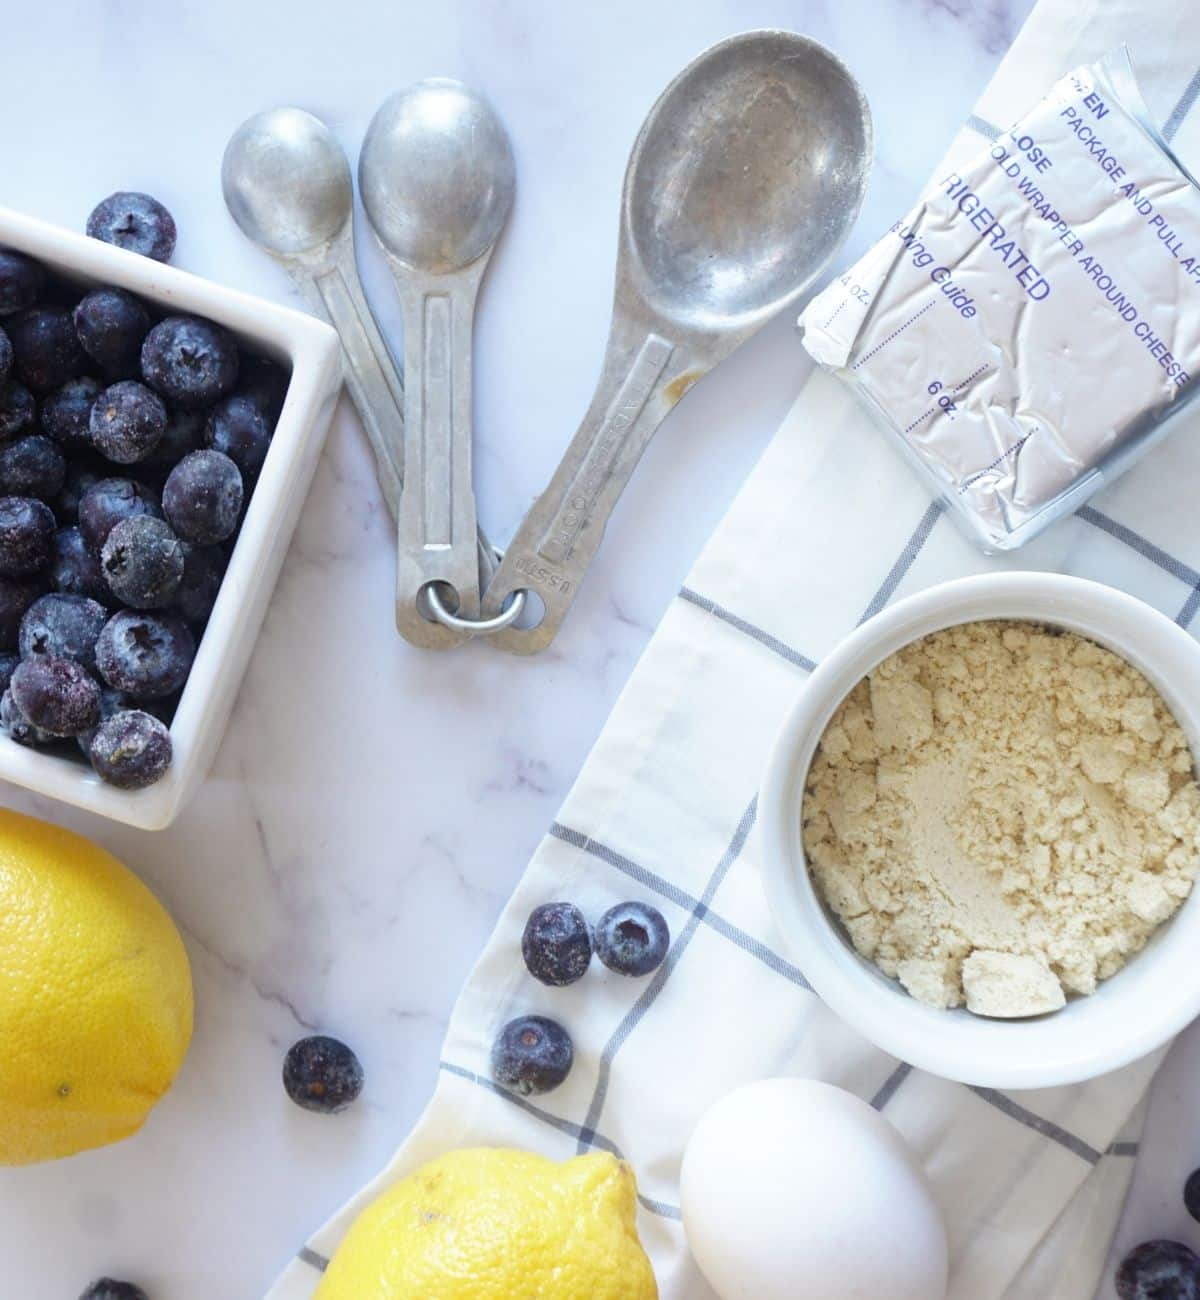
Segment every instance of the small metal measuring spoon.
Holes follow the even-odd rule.
[[[534,590],[545,604],[544,619],[534,628],[509,627],[494,634],[493,643],[513,653],[533,653],[549,645],[568,611],[617,501],[657,426],[692,385],[802,293],[832,257],[856,218],[864,196],[872,153],[872,129],[867,101],[849,71],[826,48],[807,38],[787,31],[754,31],[723,41],[700,55],[669,85],[651,109],[632,150],[624,181],[613,318],[603,369],[591,406],[547,488],[526,516],[485,593],[484,612],[497,612],[517,590]]]
[[[406,640],[430,649],[463,642],[480,609],[480,577],[475,545],[477,522],[471,463],[471,350],[474,309],[480,283],[512,205],[516,169],[507,132],[488,104],[460,82],[433,77],[388,97],[369,125],[359,158],[359,186],[364,208],[397,282],[403,310],[406,386],[405,421],[406,487],[400,501],[396,625]],[[458,605],[445,618],[446,587],[451,588]],[[435,599],[432,619],[424,612],[431,592]]]
[[[357,271],[353,241],[353,191],[349,163],[337,140],[321,120],[298,108],[284,107],[257,114],[238,127],[227,145],[222,164],[222,187],[227,208],[245,235],[281,262],[314,310],[336,328],[342,344],[346,382],[376,457],[379,483],[394,518],[398,514],[403,476],[403,385],[364,296]]]

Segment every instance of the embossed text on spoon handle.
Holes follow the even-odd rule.
[[[548,646],[569,609],[588,566],[602,538],[607,521],[649,441],[664,417],[702,372],[691,367],[687,350],[653,329],[624,340],[614,337],[610,342],[605,370],[591,405],[548,487],[534,504],[511,543],[486,593],[485,614],[497,610],[511,591],[533,589],[545,604],[544,620],[534,628],[509,627],[490,638],[497,647],[515,653],[534,653]]]
[[[379,484],[393,518],[398,518],[403,476],[403,385],[396,367],[363,294],[353,262],[353,248],[346,245],[332,261],[313,271],[296,268],[292,273],[312,306],[335,327],[341,341],[346,385],[363,424],[376,459]]]

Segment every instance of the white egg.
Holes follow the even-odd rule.
[[[867,1103],[843,1090],[818,1081],[782,1078],[755,1082],[723,1098],[701,1118],[686,1148],[681,1171],[682,1216],[690,1247],[703,1274],[722,1300],[945,1300],[948,1258],[944,1225],[923,1172],[894,1128]]]

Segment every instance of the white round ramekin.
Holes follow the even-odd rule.
[[[1095,582],[1054,574],[1005,572],[944,583],[898,602],[853,631],[813,672],[777,736],[759,796],[764,888],[789,952],[817,993],[836,1014],[883,1050],[919,1068],[972,1085],[1019,1089],[1071,1084],[1112,1070],[1156,1050],[1200,1012],[1200,888],[1129,963],[1088,997],[1071,999],[1063,1009],[1045,1016],[1012,1021],[980,1018],[962,1009],[947,1011],[923,1005],[857,953],[814,891],[800,838],[804,783],[819,740],[834,711],[858,681],[897,649],[934,631],[964,623],[995,619],[1026,620],[1074,631],[1116,652],[1141,671],[1157,688],[1185,731],[1194,755],[1200,756],[1200,643],[1159,612],[1134,597]]]

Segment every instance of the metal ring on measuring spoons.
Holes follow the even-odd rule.
[[[484,635],[498,631],[514,623],[520,616],[526,604],[526,593],[522,588],[513,592],[511,603],[493,618],[475,620],[462,618],[445,609],[435,583],[431,583],[423,590],[435,619],[446,627],[474,635]]]

